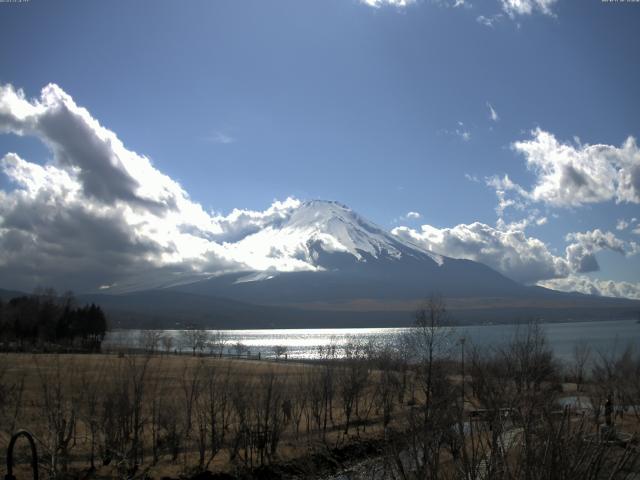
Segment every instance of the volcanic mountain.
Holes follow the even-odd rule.
[[[95,295],[86,297],[111,309],[123,324],[137,323],[138,315],[145,314],[146,324],[197,324],[223,328],[272,327],[372,326],[408,325],[419,301],[432,294],[444,296],[454,319],[463,322],[498,322],[534,319],[557,320],[630,316],[640,309],[640,302],[560,292],[520,284],[478,262],[441,256],[395,236],[370,222],[340,203],[327,201],[309,201],[234,241],[233,246],[250,258],[266,258],[286,267],[284,271],[274,268],[244,271],[201,279],[167,288],[133,292],[119,295]]]
[[[298,304],[308,302],[342,302],[364,299],[415,299],[436,292],[449,297],[490,296],[516,295],[526,290],[523,286],[507,278],[483,264],[466,260],[453,259],[432,253],[389,233],[337,202],[313,201],[303,204],[292,212],[290,216],[243,238],[236,243],[237,247],[254,255],[258,252],[263,255],[299,261],[307,267],[303,271],[285,272],[274,270],[244,272],[216,277],[175,288],[180,291],[202,294],[215,294],[235,299],[264,304]]]

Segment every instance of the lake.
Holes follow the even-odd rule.
[[[403,328],[360,328],[338,329],[274,329],[252,330],[220,330],[227,336],[229,349],[237,342],[242,342],[254,355],[259,353],[264,357],[273,357],[273,347],[279,345],[287,347],[288,358],[313,358],[318,356],[318,347],[325,347],[334,344],[339,348],[354,337],[365,340],[372,339],[391,340],[407,330]],[[541,324],[551,347],[558,358],[564,360],[570,360],[575,345],[580,341],[589,344],[594,353],[620,352],[629,345],[640,347],[640,324],[635,320],[579,322]],[[451,338],[455,340],[465,336],[468,345],[489,346],[498,346],[509,341],[523,325],[475,325],[454,327]],[[115,330],[108,333],[104,343],[106,348],[121,347],[140,347],[141,330]],[[174,348],[180,348],[180,330],[164,330],[163,333],[174,337]]]

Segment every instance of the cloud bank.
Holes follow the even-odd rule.
[[[242,238],[291,211],[300,203],[292,199],[275,203],[265,212],[235,210],[227,216],[206,212],[200,204],[191,200],[180,184],[156,169],[149,158],[127,149],[113,132],[104,127],[57,85],[50,84],[41,90],[40,98],[31,100],[10,85],[0,86],[0,132],[35,137],[49,148],[52,157],[43,165],[26,160],[15,153],[8,153],[0,160],[0,168],[13,187],[8,191],[0,191],[0,273],[16,288],[31,288],[35,285],[52,284],[84,289],[105,285],[141,282],[160,285],[199,276],[253,268],[244,252],[234,249],[232,242]],[[293,266],[274,256],[268,266],[285,270],[293,268],[310,269],[315,267],[301,262]]]
[[[405,227],[398,227],[392,230],[393,234],[427,249],[445,256],[468,259],[486,264],[517,281],[530,284],[540,280],[566,276],[569,272],[567,262],[551,254],[544,243],[537,239],[525,235],[523,231],[515,229],[501,230],[479,222],[463,224],[450,228],[437,228],[430,225],[424,225],[418,230]]]
[[[577,292],[586,294],[635,299],[640,300],[640,283],[636,283],[621,281],[600,280],[583,275],[571,275],[566,278],[549,280],[540,283],[541,286],[557,290]]]
[[[391,233],[424,248],[445,256],[467,259],[483,263],[511,278],[525,284],[555,285],[558,290],[574,289],[584,292],[589,278],[578,275],[600,270],[595,254],[603,250],[610,250],[625,256],[630,256],[640,253],[638,245],[634,242],[626,242],[618,238],[612,232],[604,232],[598,229],[592,231],[571,233],[566,236],[567,246],[563,256],[554,254],[545,243],[534,237],[526,235],[524,229],[529,222],[539,223],[542,218],[533,218],[518,224],[507,224],[499,221],[497,228],[479,222],[458,225],[452,228],[439,228],[429,225],[422,225],[419,230],[403,226],[393,229]],[[637,285],[637,292],[632,289],[633,284],[615,287],[616,282],[591,282],[589,289],[594,290],[606,286],[601,292],[602,295],[624,296],[617,294],[624,292],[626,297],[632,291],[634,299],[640,292],[640,284]]]

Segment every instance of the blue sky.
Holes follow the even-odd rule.
[[[0,5],[0,83],[22,89],[26,98],[38,98],[43,87],[53,82],[123,142],[127,149],[149,157],[157,169],[173,179],[205,210],[227,215],[233,208],[263,211],[276,199],[336,199],[386,228],[404,227],[424,241],[423,224],[439,229],[478,223],[497,229],[530,218],[523,230],[528,238],[540,239],[554,255],[564,256],[570,233],[609,232],[625,245],[594,239],[578,242],[598,259],[599,268],[573,272],[601,279],[640,283],[640,256],[631,242],[640,242],[633,218],[640,218],[639,204],[632,195],[605,194],[569,205],[542,194],[524,196],[509,188],[506,195],[522,206],[497,213],[496,187],[487,184],[489,178],[506,175],[530,194],[540,176],[527,167],[527,155],[513,142],[536,142],[535,128],[582,154],[585,146],[601,144],[617,149],[629,138],[640,136],[640,40],[637,35],[640,4],[558,0],[423,0],[399,5],[351,0],[120,2],[32,0],[26,3]],[[53,155],[37,136],[0,135],[0,156],[12,151],[33,163],[47,164]],[[0,188],[10,193],[16,183],[0,175]],[[640,158],[632,152],[626,169],[640,168]],[[625,220],[630,226],[616,230],[618,220]],[[406,218],[409,211],[420,213],[421,218]],[[453,254],[443,242],[440,253]]]

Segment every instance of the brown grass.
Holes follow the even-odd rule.
[[[244,381],[251,385],[257,385],[265,376],[273,374],[285,384],[285,390],[294,390],[302,377],[322,367],[317,365],[293,362],[278,362],[206,357],[194,357],[185,355],[121,356],[114,354],[29,354],[9,353],[0,355],[0,363],[5,365],[2,383],[7,386],[23,383],[24,387],[21,398],[21,407],[15,423],[16,428],[24,428],[34,433],[39,440],[38,447],[42,463],[46,448],[47,426],[43,396],[43,388],[46,383],[50,387],[59,382],[67,402],[75,396],[84,402],[84,382],[99,381],[98,389],[111,384],[127,373],[127,369],[131,362],[140,366],[148,359],[144,384],[148,396],[153,390],[155,385],[160,385],[159,393],[164,399],[173,398],[179,403],[184,396],[182,380],[192,375],[199,367],[214,366],[221,372],[229,372],[230,378]],[[162,455],[157,465],[151,465],[149,425],[145,425],[144,441],[145,463],[142,467],[150,477],[175,476],[188,472],[197,461],[194,445],[187,446],[177,462],[172,462],[168,455]],[[321,443],[318,431],[307,432],[304,418],[300,426],[301,435],[296,438],[294,425],[290,424],[285,427],[277,453],[278,459],[285,460],[300,457],[319,447]],[[70,455],[70,469],[77,471],[88,469],[89,447],[89,428],[79,413]],[[333,406],[331,425],[323,444],[333,446],[348,440],[343,431],[344,419],[337,397]],[[380,434],[382,428],[378,416],[372,411],[367,427],[352,427],[350,434],[363,438],[369,438]],[[0,426],[0,452],[6,452],[10,432],[6,430],[9,423],[12,408],[5,408]],[[214,471],[225,471],[230,469],[228,451],[223,449],[209,468]],[[118,475],[114,465],[102,466],[98,456],[96,463],[98,477],[113,478]],[[16,471],[25,473],[28,469],[25,457],[21,457]],[[145,397],[144,414],[148,415],[150,397]],[[0,467],[0,476],[5,476],[6,470],[4,463]]]

